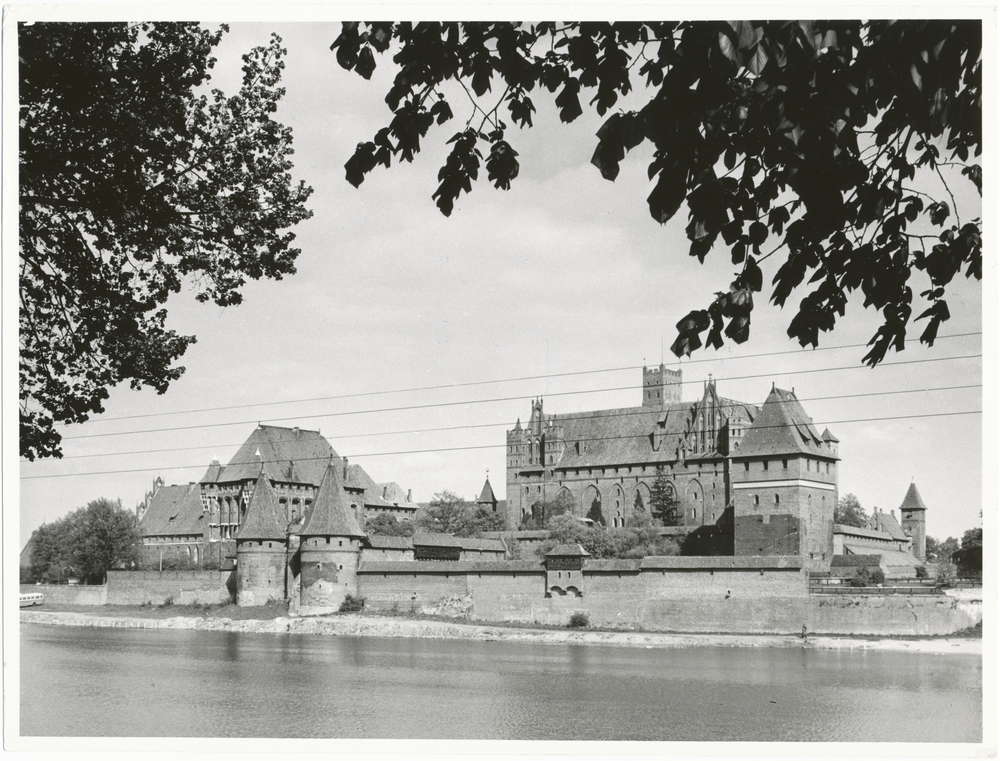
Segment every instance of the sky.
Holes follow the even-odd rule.
[[[213,458],[226,463],[259,422],[321,431],[339,454],[360,465],[377,481],[396,481],[423,503],[445,489],[475,500],[488,473],[497,497],[505,497],[504,431],[529,418],[531,399],[543,395],[547,412],[565,413],[640,404],[641,366],[664,363],[683,372],[685,401],[696,401],[710,375],[722,396],[761,405],[773,385],[794,390],[819,430],[828,427],[841,440],[840,494],[854,493],[865,508],[897,509],[913,479],[927,506],[927,533],[942,540],[983,524],[983,408],[996,411],[996,257],[987,255],[984,284],[957,277],[948,291],[952,316],[932,349],[913,341],[873,370],[863,365],[864,347],[881,322],[854,297],[835,332],[822,335],[819,350],[801,349],[785,333],[804,288],[796,291],[783,311],[767,302],[779,257],[763,261],[765,291],[757,296],[750,341],[678,360],[669,352],[677,321],[727,287],[734,270],[726,250],[714,249],[703,265],[687,255],[684,209],[665,227],[651,219],[646,206],[648,149],[629,154],[615,183],[604,180],[590,161],[601,119],[589,112],[571,125],[561,125],[548,95],[537,94],[535,128],[507,131],[522,168],[510,191],[495,190],[482,173],[471,194],[460,196],[451,218],[442,217],[431,198],[449,137],[461,129],[472,110],[457,92],[450,100],[456,119],[431,130],[414,162],[374,170],[358,190],[346,183],[343,166],[358,142],[369,140],[391,117],[383,101],[394,67],[384,55],[370,83],[339,67],[329,47],[339,33],[338,23],[234,23],[218,51],[213,86],[230,92],[238,87],[240,55],[278,32],[288,50],[278,119],[294,128],[294,176],[312,186],[312,218],[294,228],[301,251],[295,276],[247,285],[242,306],[227,308],[196,304],[188,287],[170,301],[168,326],[198,339],[181,360],[187,372],[163,395],[114,388],[103,415],[64,430],[64,459],[19,463],[17,534],[22,547],[35,527],[104,496],[133,509],[159,475],[167,484],[198,481]],[[982,215],[975,191],[959,197],[963,220]],[[5,356],[5,408],[9,413],[13,371]],[[10,532],[12,484],[6,483],[4,522]]]

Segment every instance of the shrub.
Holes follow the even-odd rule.
[[[872,586],[884,582],[884,574],[879,567],[874,569],[866,566],[858,569],[854,576],[850,581],[851,587],[863,587]]]
[[[939,563],[936,575],[936,582],[939,587],[944,587],[951,586],[955,581],[957,577],[957,567],[952,563],[947,561]]]
[[[928,572],[926,566],[920,565],[922,566],[917,566],[915,570],[917,579],[924,579],[928,578]]]
[[[359,612],[364,609],[365,599],[361,597],[356,597],[352,595],[348,594],[339,607],[339,612]]]
[[[571,615],[568,624],[569,628],[586,628],[589,624],[589,616],[583,612],[576,612]]]

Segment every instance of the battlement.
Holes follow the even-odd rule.
[[[661,407],[671,404],[681,402],[682,371],[668,369],[661,363],[657,368],[643,368],[643,390],[642,407]]]

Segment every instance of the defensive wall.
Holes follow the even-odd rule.
[[[46,602],[67,605],[102,605],[107,604],[107,597],[108,589],[107,585],[89,585],[21,584],[19,589],[20,593],[42,593]]]
[[[587,560],[580,572],[548,569],[541,561],[362,561],[357,571],[358,594],[366,600],[366,609],[376,612],[397,611],[445,615],[464,620],[566,625],[574,612],[586,613],[592,626],[693,633],[718,632],[776,634],[799,634],[804,626],[812,634],[871,635],[946,635],[982,621],[982,590],[956,590],[943,594],[889,594],[873,589],[866,593],[810,594],[808,576],[798,555],[757,557],[649,557],[638,560]],[[49,602],[80,605],[205,604],[229,603],[234,599],[235,583],[233,571],[110,571],[107,586],[59,585],[21,585],[22,592],[43,592]]]
[[[899,596],[881,594],[822,596],[809,594],[808,577],[799,556],[770,556],[762,557],[674,557],[633,560],[589,560],[567,588],[558,587],[559,578],[538,561],[475,562],[363,561],[357,572],[359,593],[370,610],[441,614],[473,620],[565,625],[574,612],[586,613],[591,625],[678,632],[801,633],[803,627],[815,634],[947,635],[981,621],[981,606],[949,595]]]
[[[145,604],[162,605],[169,601],[181,605],[229,603],[234,599],[235,587],[233,572],[179,570],[175,571],[109,571],[107,575],[107,588],[106,603],[113,605],[141,605]]]

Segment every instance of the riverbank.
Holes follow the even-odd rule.
[[[719,634],[694,634],[529,628],[461,623],[446,621],[348,614],[311,617],[289,617],[284,606],[264,606],[258,609],[232,608],[209,610],[141,607],[128,610],[122,605],[113,610],[98,608],[83,610],[63,606],[62,610],[21,610],[20,622],[52,626],[74,626],[106,628],[179,629],[246,632],[251,633],[286,633],[340,636],[451,639],[559,644],[603,645],[643,648],[727,647],[880,650],[943,654],[982,655],[982,639],[960,637],[897,638],[874,638],[810,635],[805,638],[795,635]]]

